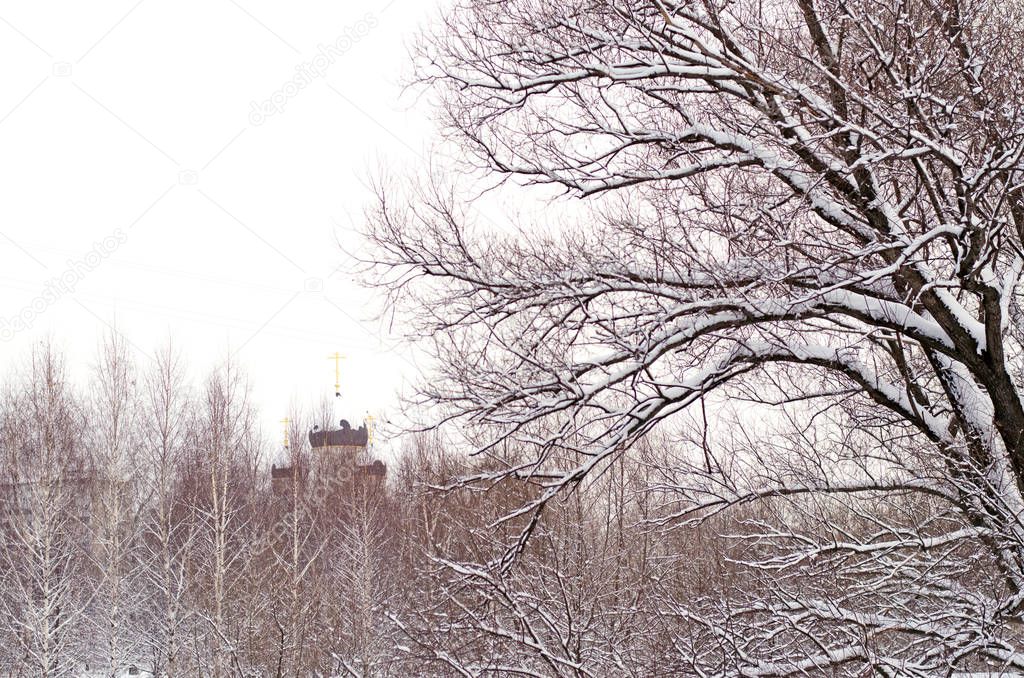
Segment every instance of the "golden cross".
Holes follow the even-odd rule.
[[[284,446],[286,449],[290,447],[289,434],[289,428],[290,418],[286,417],[279,422],[284,425]]]
[[[340,398],[340,361],[347,357],[337,352],[332,355],[328,356],[328,359],[334,360],[335,364],[335,388],[336,396]]]

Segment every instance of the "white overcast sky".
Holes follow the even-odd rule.
[[[39,311],[26,331],[6,332],[0,345],[0,368],[6,370],[29,352],[32,344],[50,336],[67,354],[76,375],[87,374],[99,336],[112,325],[131,342],[144,369],[150,352],[170,336],[187,355],[197,378],[228,354],[234,355],[251,377],[254,399],[268,428],[285,413],[290,402],[311,403],[332,390],[333,369],[326,356],[337,350],[348,356],[342,366],[347,411],[384,413],[395,406],[395,390],[417,374],[411,356],[374,317],[373,294],[355,285],[349,261],[339,246],[355,248],[368,195],[364,180],[382,162],[401,172],[419,165],[433,137],[425,107],[400,91],[409,68],[407,48],[419,28],[437,11],[435,3],[412,0],[277,3],[266,0],[110,0],[103,2],[0,2],[0,254],[0,323],[35,303]],[[47,281],[65,275],[104,239],[117,246],[94,267],[77,266],[75,290],[46,295]],[[346,51],[300,91],[284,88],[328,44]],[[276,96],[282,110],[258,119],[252,106]]]

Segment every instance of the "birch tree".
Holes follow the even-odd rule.
[[[326,651],[318,641],[324,633],[321,611],[328,593],[323,581],[324,555],[327,541],[324,519],[331,511],[311,489],[311,453],[307,436],[309,418],[293,412],[284,422],[286,426],[285,446],[277,464],[287,473],[275,480],[266,502],[270,510],[262,542],[253,547],[253,555],[258,559],[269,601],[264,631],[268,670],[271,675],[284,677],[305,675],[323,663]]]
[[[155,360],[144,376],[140,407],[142,415],[140,453],[144,469],[141,485],[149,498],[142,528],[146,585],[144,589],[149,595],[151,618],[146,626],[149,649],[154,674],[171,678],[187,674],[186,666],[188,634],[191,618],[189,576],[196,539],[197,528],[195,487],[187,481],[190,458],[186,450],[192,416],[188,386],[185,380],[183,357],[169,344],[155,353]]]
[[[111,332],[103,338],[91,381],[90,426],[84,434],[89,442],[92,483],[91,491],[93,508],[89,528],[89,550],[99,584],[90,615],[98,663],[109,678],[116,678],[128,665],[139,661],[143,653],[145,630],[141,627],[144,611],[140,515],[147,498],[139,471],[140,463],[139,408],[135,369],[125,340]]]
[[[360,477],[353,466],[348,475],[338,477],[338,487],[331,493],[325,507],[336,515],[327,524],[322,585],[327,601],[323,622],[326,631],[324,644],[330,651],[330,674],[359,678],[393,675],[394,629],[387,616],[389,610],[399,603],[401,566],[397,557],[398,523],[392,516],[395,507],[384,486],[375,479]]]
[[[9,675],[32,675],[50,678],[74,675],[84,664],[86,648],[80,642],[87,626],[85,617],[94,585],[86,566],[87,524],[91,510],[90,491],[82,434],[86,422],[82,408],[69,387],[64,363],[49,344],[32,351],[29,365],[4,398],[2,415],[3,477],[2,531],[0,547],[0,580],[2,587],[0,617]]]
[[[411,333],[431,336],[439,367],[420,395],[489,438],[478,450],[512,439],[535,448],[532,460],[467,478],[483,483],[510,475],[535,482],[536,493],[508,518],[527,517],[504,566],[523,550],[547,502],[614,463],[632,445],[657,428],[672,428],[712,398],[710,428],[727,433],[725,443],[698,441],[682,450],[657,486],[663,525],[688,525],[759,505],[733,537],[750,584],[701,607],[680,601],[674,618],[715,642],[676,648],[690,671],[707,675],[953,675],[984,671],[1024,672],[1024,463],[1020,275],[1024,265],[1024,130],[1021,7],[996,0],[817,0],[668,2],[659,0],[512,0],[500,3],[465,1],[452,8],[420,49],[420,78],[435,89],[443,118],[473,167],[509,185],[548,185],[583,201],[576,220],[528,225],[509,235],[471,218],[441,181],[403,200],[382,189],[371,227],[381,278],[412,316]],[[725,427],[729,403],[749,404]]]
[[[201,548],[196,550],[202,557],[192,570],[193,583],[200,595],[198,612],[206,621],[201,637],[207,641],[206,656],[196,657],[199,662],[208,662],[210,676],[217,678],[242,671],[239,645],[242,629],[239,621],[248,610],[247,603],[260,601],[236,596],[250,555],[245,546],[253,516],[248,502],[252,497],[255,465],[250,462],[258,456],[259,443],[248,398],[248,388],[236,365],[228,363],[213,373],[207,381],[199,414],[192,429],[197,456],[190,474],[196,488],[196,504]]]

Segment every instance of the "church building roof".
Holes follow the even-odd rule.
[[[368,442],[368,432],[365,424],[356,429],[352,428],[346,419],[340,421],[340,429],[326,431],[314,429],[309,434],[309,442],[313,448],[329,446],[355,446],[366,447]]]

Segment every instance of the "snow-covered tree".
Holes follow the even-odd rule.
[[[732,514],[736,586],[704,600],[678,601],[669,612],[701,642],[674,646],[693,673],[760,675],[947,675],[987,670],[1024,671],[1024,393],[1020,273],[1024,270],[1024,80],[1021,6],[996,0],[816,0],[671,2],[659,0],[464,0],[447,12],[440,33],[424,42],[420,73],[439,95],[445,120],[476,166],[511,184],[549,184],[588,201],[572,218],[505,234],[471,219],[437,183],[405,202],[384,190],[371,227],[383,278],[413,314],[412,332],[432,335],[440,368],[421,395],[448,408],[445,416],[536,448],[534,459],[478,475],[484,483],[505,475],[532,479],[538,491],[509,519],[538,518],[548,501],[605,469],[654,428],[684,423],[700,407],[711,435],[680,451],[655,485],[663,525],[696,524]],[[537,523],[528,519],[510,553],[521,552]]]
[[[92,375],[88,430],[83,433],[89,445],[92,509],[88,527],[89,553],[98,587],[88,616],[92,628],[88,636],[96,654],[91,658],[107,677],[116,678],[130,665],[139,662],[144,653],[146,628],[141,623],[146,617],[141,535],[142,531],[141,513],[148,498],[140,473],[139,403],[135,367],[124,339],[112,332],[104,337]]]
[[[258,569],[267,604],[263,616],[262,661],[272,676],[300,676],[308,674],[325,662],[326,649],[319,642],[324,626],[321,614],[327,593],[322,575],[327,541],[324,518],[335,513],[317,501],[318,496],[310,490],[310,449],[306,434],[312,427],[300,413],[292,412],[287,421],[287,443],[277,461],[279,468],[288,473],[275,480],[265,499],[267,509],[259,540],[250,547]]]
[[[86,422],[81,405],[69,387],[64,363],[49,344],[33,351],[30,364],[4,396],[0,442],[3,493],[0,520],[0,626],[5,674],[52,677],[72,676],[85,665],[87,647],[82,642],[88,628],[86,613],[96,585],[87,566],[88,528],[92,508],[90,494],[91,484],[82,434]]]
[[[328,531],[321,584],[326,604],[322,618],[325,632],[324,644],[330,651],[330,674],[364,678],[395,675],[393,664],[396,651],[393,625],[386,614],[393,606],[402,602],[399,595],[403,570],[396,554],[399,524],[392,518],[393,505],[383,487],[375,481],[346,478],[324,508],[335,514],[326,524]]]
[[[142,594],[149,604],[150,615],[144,624],[148,649],[145,655],[156,675],[174,678],[188,674],[187,664],[190,623],[195,621],[190,602],[190,573],[197,532],[196,505],[196,487],[188,482],[187,469],[192,460],[186,449],[192,417],[188,387],[184,377],[185,364],[181,355],[169,344],[156,352],[154,361],[144,375],[139,406],[142,420],[139,456],[143,467],[138,491],[146,497],[146,509],[142,526],[142,542],[145,586]]]
[[[417,667],[429,667],[440,675],[518,675],[556,677],[668,675],[663,660],[655,650],[663,625],[655,607],[655,583],[671,571],[683,554],[654,549],[654,531],[636,528],[644,519],[646,498],[636,465],[628,475],[622,465],[616,473],[606,475],[549,504],[522,554],[508,567],[499,566],[507,532],[493,529],[493,520],[522,503],[524,482],[510,477],[483,488],[457,487],[446,493],[442,510],[437,512],[449,524],[447,544],[425,553],[414,591],[422,599],[395,615],[404,636],[403,651]],[[444,469],[445,477],[434,474],[445,467],[422,457],[404,462],[415,467],[421,484],[450,484],[451,473],[469,474],[469,467]],[[417,530],[431,530],[427,523],[407,525],[407,539],[415,540]],[[403,496],[402,502],[437,501],[437,496]]]
[[[242,671],[241,642],[252,605],[263,602],[246,588],[250,552],[246,547],[254,536],[253,489],[260,444],[251,406],[248,400],[248,387],[236,364],[227,363],[212,373],[207,381],[197,417],[191,428],[195,455],[186,481],[194,484],[194,499],[198,521],[195,554],[189,580],[198,598],[194,603],[197,615],[203,620],[201,636],[205,641],[206,648],[196,647],[197,659],[214,678],[219,678]]]

